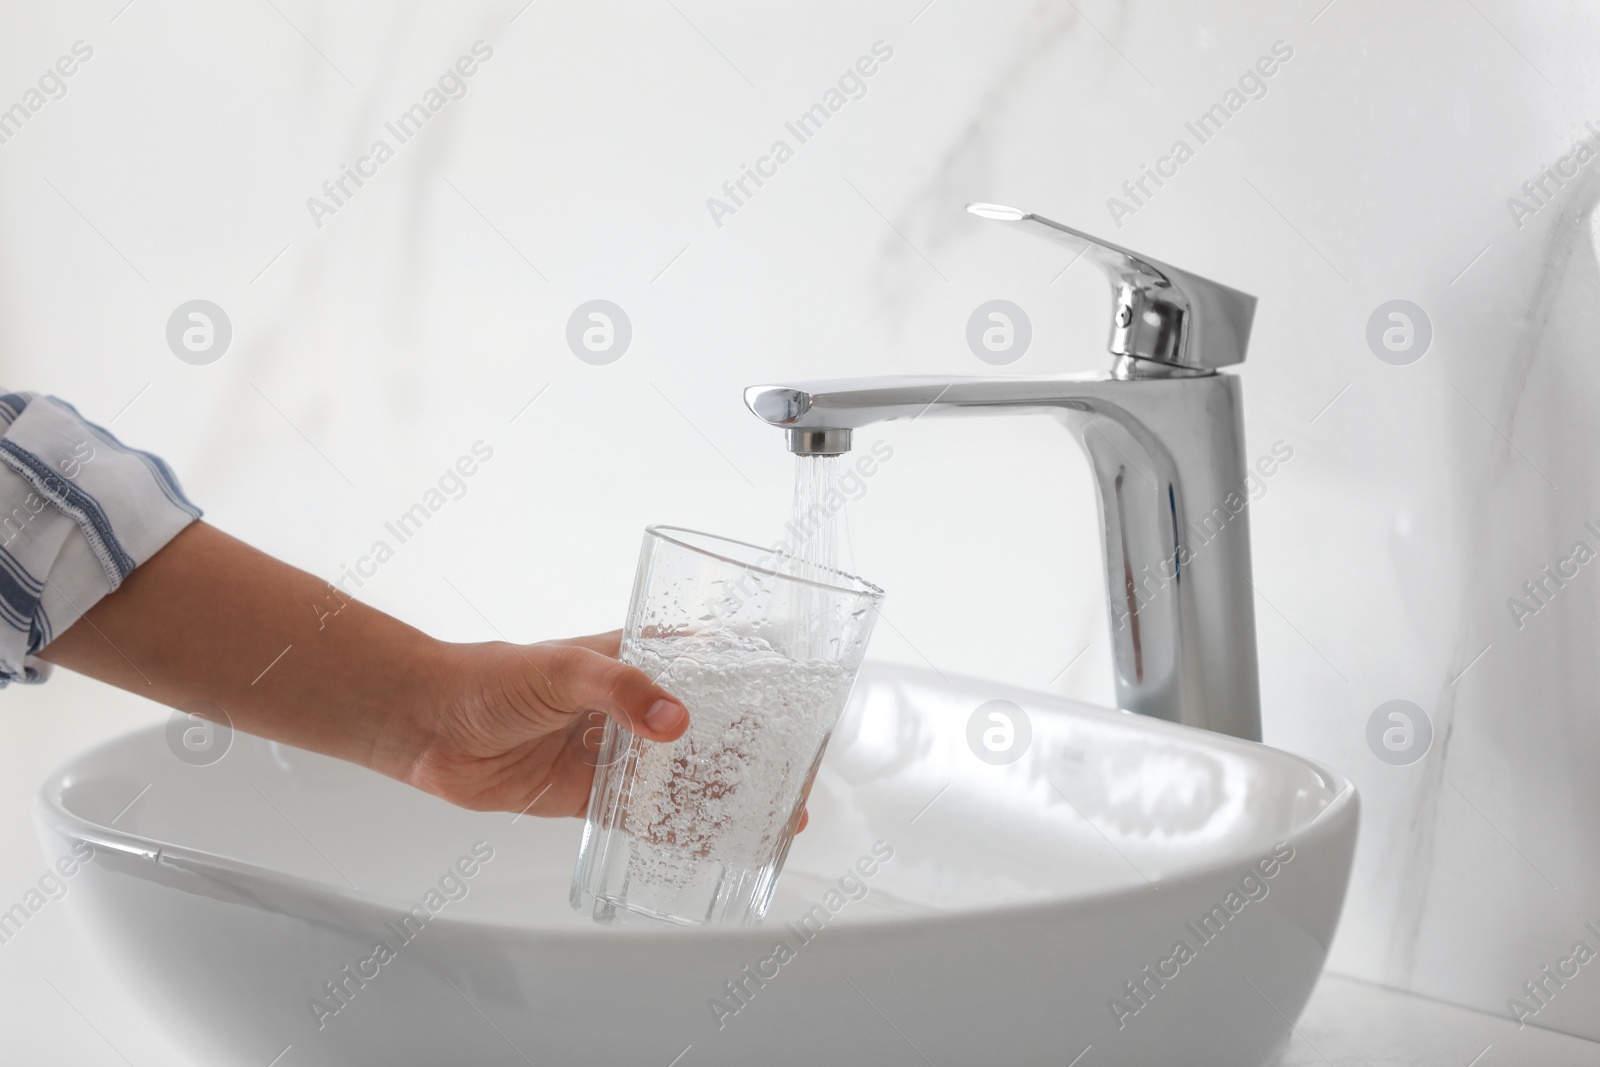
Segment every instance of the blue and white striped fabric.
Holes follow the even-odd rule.
[[[202,513],[184,495],[169,467],[155,455],[127,448],[106,430],[84,419],[70,404],[53,397],[11,392],[0,396],[0,688],[13,681],[39,682],[47,678],[51,667],[35,655]]]

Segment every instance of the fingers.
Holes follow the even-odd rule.
[[[602,711],[638,735],[653,741],[671,741],[682,735],[688,724],[688,713],[680,702],[641,671],[592,648],[574,644],[558,646],[548,653],[546,673],[551,705],[570,714],[592,709]]]

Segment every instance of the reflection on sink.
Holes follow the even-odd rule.
[[[172,756],[158,727],[131,734],[80,756],[45,782],[37,807],[42,836],[53,855],[87,839],[97,855],[73,880],[67,906],[125,986],[204,1062],[267,1064],[287,1048],[282,1065],[341,1064],[919,1064],[1110,1064],[1261,1065],[1278,1050],[1316,981],[1341,908],[1356,835],[1357,799],[1344,778],[1264,746],[983,682],[868,664],[810,798],[811,828],[797,840],[766,924],[742,929],[680,930],[597,926],[569,909],[567,894],[581,823],[462,811],[357,767],[241,735],[219,763],[195,768]],[[978,704],[1002,697],[1023,707],[1033,727],[1029,751],[1006,767],[981,762],[967,747],[966,721]]]

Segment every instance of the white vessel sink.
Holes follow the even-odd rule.
[[[220,762],[196,768],[173,755],[160,728],[133,733],[81,755],[44,783],[37,808],[42,837],[53,856],[90,841],[95,857],[70,879],[66,906],[124,987],[200,1062],[222,1065],[656,1065],[750,1064],[1256,1067],[1274,1058],[1316,982],[1341,910],[1356,836],[1358,799],[1343,777],[1265,746],[986,683],[868,664],[810,798],[811,828],[799,838],[765,925],[712,931],[599,926],[573,912],[566,901],[581,823],[465,812],[356,767],[238,734]],[[1018,763],[991,767],[967,748],[967,719],[980,703],[1011,699],[1031,716],[1032,744]],[[415,904],[419,915],[403,940],[396,928]],[[792,924],[810,909],[807,941]]]

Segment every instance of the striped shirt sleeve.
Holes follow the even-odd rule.
[[[53,397],[11,392],[0,396],[0,688],[11,682],[43,682],[51,667],[36,654],[202,513],[185,495],[167,464],[152,454],[128,448],[106,430],[84,419],[70,404]]]

